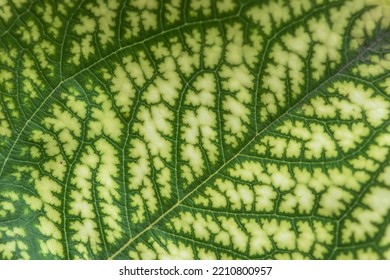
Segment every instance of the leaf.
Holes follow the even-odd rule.
[[[390,2],[385,0],[320,1],[194,1],[142,1],[32,1],[0,1],[0,259],[210,259],[390,259],[390,168],[389,159],[390,137]]]

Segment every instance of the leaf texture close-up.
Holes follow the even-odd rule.
[[[237,0],[79,0],[0,0],[0,259],[390,259],[390,1],[386,0],[285,0],[271,1]]]

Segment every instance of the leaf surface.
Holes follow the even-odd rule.
[[[314,1],[247,1],[225,0],[152,1],[148,0],[114,1],[0,1],[0,259],[352,259],[390,259],[390,2],[386,0]]]

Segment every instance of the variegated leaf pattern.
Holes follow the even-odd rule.
[[[80,1],[60,0],[0,0],[0,259],[390,259],[390,2],[386,0],[285,0],[267,1],[239,0],[84,0]]]

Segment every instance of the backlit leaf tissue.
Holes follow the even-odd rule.
[[[386,0],[278,0],[274,1],[234,0],[100,0],[96,1],[0,0],[0,259],[390,259],[390,2]]]

